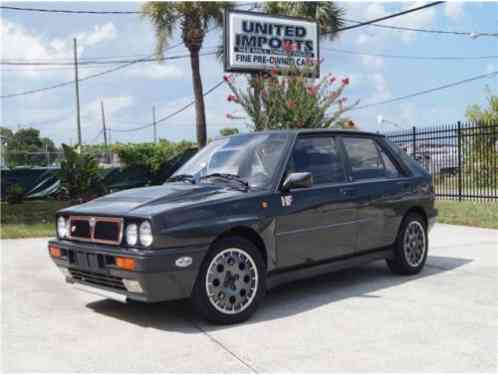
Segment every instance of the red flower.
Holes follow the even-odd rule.
[[[318,85],[316,86],[308,87],[306,88],[308,95],[312,96],[316,96],[318,92],[319,87]]]
[[[233,95],[228,95],[227,100],[227,101],[231,102],[232,101],[237,103],[238,101],[238,100],[237,96]]]
[[[343,78],[341,81],[343,85],[348,85],[350,82],[349,78],[345,77],[347,78]]]
[[[287,104],[289,108],[290,109],[291,109],[295,108],[296,104],[293,100],[288,100]]]
[[[224,79],[225,82],[231,82],[232,80],[232,75],[224,75],[223,79]]]
[[[290,41],[284,41],[283,44],[283,49],[287,52],[291,52],[295,51],[297,46],[293,43]]]
[[[336,81],[336,77],[332,76],[329,81],[331,84],[335,82]]]
[[[277,68],[276,67],[272,67],[270,74],[274,77],[278,75],[279,72]]]

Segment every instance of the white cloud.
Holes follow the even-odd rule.
[[[464,3],[463,2],[455,1],[447,1],[445,5],[445,14],[450,18],[454,19],[458,19],[462,17],[464,13],[463,9],[464,5]]]
[[[152,62],[149,63],[137,65],[128,70],[126,74],[132,77],[153,80],[160,79],[164,79],[168,80],[173,79],[181,79],[185,77],[185,71],[176,64],[161,64]]]
[[[95,25],[92,30],[69,35],[62,38],[56,38],[48,39],[39,34],[32,31],[19,24],[9,21],[0,16],[0,27],[1,43],[2,47],[0,51],[2,59],[42,61],[61,60],[70,60],[73,56],[73,37],[78,38],[78,51],[80,55],[89,47],[104,43],[115,38],[117,34],[116,28],[111,22],[101,25]],[[60,70],[47,71],[46,68],[34,67],[31,69],[28,67],[23,67],[15,72],[9,72],[12,74],[18,74],[26,78],[39,78],[42,73],[44,78],[56,73],[60,78],[61,72],[70,75],[69,70]]]

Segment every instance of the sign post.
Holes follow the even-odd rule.
[[[262,13],[228,10],[225,15],[224,34],[224,57],[225,71],[229,72],[250,73],[277,71],[284,71],[292,67],[303,68],[313,68],[312,73],[313,77],[319,77],[319,30],[318,23],[306,19],[294,17],[272,16]]]

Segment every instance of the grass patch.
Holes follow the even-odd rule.
[[[459,202],[453,201],[436,201],[436,207],[439,211],[437,221],[441,223],[479,227],[486,228],[498,229],[498,203],[494,202],[481,202],[463,201]]]
[[[0,232],[0,238],[5,239],[34,238],[39,237],[55,237],[55,225],[52,223],[48,224],[2,224]]]
[[[62,208],[72,205],[68,202],[49,200],[42,201],[28,201],[18,204],[10,204],[2,202],[0,207],[1,211],[1,225],[0,238],[4,239],[9,238],[51,237],[55,235],[55,212]]]

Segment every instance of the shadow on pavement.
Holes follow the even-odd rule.
[[[412,276],[401,276],[392,274],[383,261],[377,262],[367,265],[282,285],[270,291],[257,311],[250,320],[241,324],[255,324],[259,322],[283,318],[311,310],[340,300],[354,297],[373,298],[381,298],[375,292],[412,281],[455,269],[473,261],[468,259],[449,257],[429,256],[425,268],[420,274]],[[132,303],[124,304],[107,299],[90,303],[86,306],[97,313],[123,320],[136,325],[170,331],[189,333],[198,333],[200,328],[197,323],[199,319],[193,311],[188,300],[165,302],[152,304]],[[202,322],[203,329],[209,331],[224,329],[231,326],[217,326]]]

